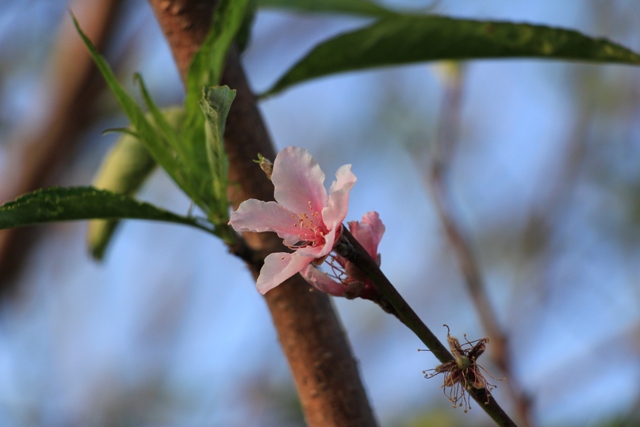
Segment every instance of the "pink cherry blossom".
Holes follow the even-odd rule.
[[[301,275],[314,287],[331,295],[352,298],[359,297],[374,300],[379,300],[379,293],[367,278],[362,277],[351,263],[341,256],[330,254],[327,260],[330,272],[325,273],[310,263],[301,271]],[[384,232],[385,228],[377,212],[373,211],[364,214],[361,221],[349,221],[350,232],[369,254],[380,266],[380,256],[377,251]]]
[[[347,215],[349,194],[356,180],[350,165],[341,166],[336,173],[336,180],[332,183],[328,196],[324,185],[325,175],[316,161],[307,150],[296,147],[287,147],[278,154],[274,162],[271,179],[275,187],[274,197],[277,202],[267,202],[251,199],[244,201],[231,216],[229,223],[237,232],[275,232],[294,253],[273,253],[267,256],[257,281],[257,290],[263,294],[280,284],[316,260],[322,260],[331,252],[341,233],[342,223]]]

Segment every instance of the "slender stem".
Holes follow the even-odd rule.
[[[439,361],[443,363],[454,360],[452,355],[423,322],[407,302],[390,282],[373,259],[347,229],[343,225],[343,233],[340,240],[334,249],[339,255],[349,260],[369,278],[384,297],[392,306],[398,319],[408,327],[433,353]],[[493,420],[500,426],[517,426],[487,391],[483,389],[469,388],[468,392]]]

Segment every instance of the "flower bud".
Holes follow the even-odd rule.
[[[268,179],[271,180],[271,178],[273,171],[273,163],[268,159],[259,153],[258,154],[258,158],[257,160],[253,160],[254,162],[259,164],[260,168],[264,171]]]

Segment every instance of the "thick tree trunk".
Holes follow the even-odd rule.
[[[268,293],[265,298],[271,312],[281,345],[290,365],[308,425],[316,427],[375,426],[376,422],[369,404],[344,332],[327,296],[318,292],[309,292],[310,286],[298,275]],[[267,200],[273,199],[273,187],[253,161],[259,152],[272,160],[275,156],[274,148],[256,104],[256,100],[247,83],[237,52],[233,48],[228,57],[222,83],[238,91],[226,127],[225,142],[230,162],[230,181],[236,184],[230,193],[234,207],[247,198]],[[206,35],[215,2],[202,0],[149,0],[171,48],[183,81],[191,59]],[[281,250],[281,242],[275,235],[268,233],[245,235],[247,242],[260,260],[273,251]],[[249,266],[255,278],[258,274],[261,261]]]

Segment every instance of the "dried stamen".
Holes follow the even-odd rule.
[[[488,404],[491,393],[497,386],[488,382],[481,371],[483,371],[493,378],[483,367],[477,364],[477,359],[486,349],[486,345],[490,340],[486,338],[470,341],[464,335],[466,343],[462,344],[454,337],[450,335],[450,331],[448,326],[444,325],[448,329],[447,338],[449,346],[454,357],[454,359],[437,366],[436,368],[423,371],[424,378],[431,378],[442,373],[444,374],[444,381],[441,387],[445,396],[453,403],[453,407],[464,407],[465,414],[471,408],[468,393],[471,388],[481,389],[485,389],[487,393],[487,400],[484,404]]]

